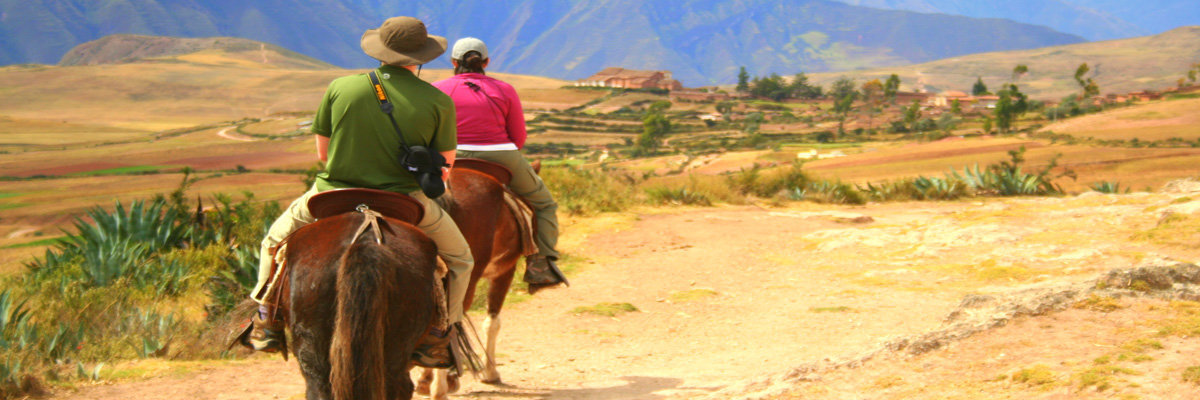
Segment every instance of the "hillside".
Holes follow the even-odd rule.
[[[290,69],[331,69],[335,66],[277,46],[246,39],[222,37],[218,38],[181,38],[135,35],[110,35],[75,47],[65,54],[57,65],[68,66],[130,63],[138,61],[192,55],[207,55],[210,59],[223,58],[226,63],[237,61],[256,64],[260,66]],[[187,61],[202,62],[204,57],[193,56],[185,58]]]
[[[1180,26],[1200,24],[1200,3],[1189,0],[1150,0],[1134,2],[1119,0],[1014,0],[999,2],[944,0],[837,0],[843,3],[879,8],[950,14],[981,18],[1000,18],[1049,27],[1060,31],[1079,35],[1092,40],[1107,40],[1155,34]]]
[[[1037,49],[987,53],[950,58],[922,64],[840,73],[823,73],[810,76],[817,82],[827,84],[842,76],[858,80],[885,79],[892,73],[899,75],[903,83],[903,90],[925,89],[930,92],[953,90],[969,92],[978,76],[992,89],[1010,80],[1013,67],[1019,64],[1028,65],[1029,73],[1020,79],[1021,90],[1034,97],[1055,100],[1080,90],[1072,75],[1080,63],[1088,63],[1093,71],[1087,76],[1095,79],[1103,93],[1122,93],[1149,89],[1156,90],[1175,86],[1178,79],[1184,77],[1189,66],[1200,61],[1200,26],[1178,28],[1158,35],[1135,38],[1049,47]]]
[[[665,3],[628,0],[584,0],[580,1],[526,0],[504,3],[481,0],[448,3],[436,0],[422,0],[397,4],[350,0],[320,0],[297,3],[280,0],[235,1],[149,0],[134,3],[123,0],[46,0],[42,1],[0,0],[0,64],[56,62],[75,45],[110,34],[124,33],[189,37],[233,36],[273,43],[342,67],[369,67],[373,61],[359,50],[360,33],[392,15],[417,15],[426,21],[431,32],[451,38],[478,36],[492,45],[492,70],[576,80],[606,67],[671,69],[686,86],[733,82],[738,66],[744,65],[753,73],[842,70],[914,63],[978,52],[1028,48],[1079,42],[1084,39],[1045,28],[1008,21],[868,8],[818,0],[693,0]],[[443,57],[430,66],[436,68],[450,67]]]
[[[141,137],[153,136],[155,132],[247,118],[261,118],[283,113],[308,113],[315,109],[329,82],[337,77],[353,73],[276,46],[242,39],[228,38],[189,39],[120,35],[83,44],[71,51],[60,66],[23,65],[0,67],[0,84],[6,95],[0,97],[0,151],[25,150],[90,143],[119,142]],[[495,74],[514,85],[533,107],[555,107],[558,102],[556,91],[567,82],[548,78],[502,74]],[[430,82],[450,75],[448,70],[424,70],[420,76]],[[46,93],[70,93],[70,96],[47,96]]]
[[[1164,102],[1155,102],[1110,110],[1101,113],[1074,118],[1047,125],[1040,131],[1083,137],[1088,137],[1100,140],[1128,140],[1136,138],[1142,141],[1168,140],[1174,138],[1189,142],[1200,140],[1200,101],[1197,97]]]

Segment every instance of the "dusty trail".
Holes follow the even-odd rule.
[[[255,141],[255,139],[250,137],[245,136],[237,133],[231,133],[231,131],[237,129],[237,126],[225,127],[216,133],[220,137],[231,140],[247,142]]]
[[[545,291],[525,301],[505,307],[498,356],[504,385],[490,386],[466,379],[458,397],[481,399],[657,399],[702,397],[724,387],[784,371],[799,364],[849,356],[872,348],[889,338],[934,330],[965,293],[1005,289],[972,283],[965,277],[914,286],[880,281],[885,277],[926,273],[901,271],[917,256],[928,262],[946,262],[961,247],[982,253],[1014,246],[1011,234],[989,235],[974,227],[946,232],[944,241],[931,237],[940,228],[921,228],[915,244],[883,243],[890,248],[939,245],[943,248],[909,249],[893,260],[873,262],[875,246],[850,233],[944,224],[954,227],[965,213],[1005,211],[1028,231],[1016,235],[1038,235],[1036,227],[1055,222],[1023,218],[1022,211],[1041,200],[1025,200],[1013,203],[896,204],[851,208],[799,205],[783,209],[767,209],[751,206],[679,210],[583,220],[566,225],[565,248],[581,266],[573,275],[571,288]],[[170,376],[84,388],[58,394],[65,399],[121,398],[132,399],[188,398],[221,399],[302,398],[303,384],[294,362],[259,357]],[[1054,268],[1079,268],[1078,274],[1108,268],[1107,262],[1126,262],[1103,254],[1108,236],[1091,232],[1087,244],[1099,252],[1054,261]],[[575,314],[572,310],[605,302],[630,303],[640,311],[611,317]],[[1108,202],[1096,212],[1116,214],[1145,209],[1145,204],[1123,205]],[[1086,221],[1074,222],[1100,229],[1125,229]],[[850,216],[870,215],[874,222],[849,222]],[[1127,233],[1113,232],[1112,240],[1125,240]],[[1064,243],[1058,252],[1067,252],[1072,246]]]

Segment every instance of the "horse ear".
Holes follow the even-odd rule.
[[[536,172],[534,173],[540,174],[540,172],[542,165],[541,160],[536,160],[531,163],[531,165],[532,169]]]

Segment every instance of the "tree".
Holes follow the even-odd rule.
[[[721,101],[716,104],[715,108],[717,112],[722,114],[724,119],[727,121],[730,119],[730,113],[732,113],[733,109],[736,104],[732,101]]]
[[[952,101],[951,106],[950,112],[955,115],[961,115],[962,113],[961,105],[960,100],[956,99]]]
[[[669,120],[664,113],[672,104],[668,101],[657,101],[648,108],[643,119],[643,132],[639,137],[637,141],[637,152],[641,154],[653,154],[661,145],[662,139],[670,132],[671,124]]]
[[[977,77],[977,81],[974,85],[972,89],[972,94],[975,96],[987,95],[990,94],[986,85],[983,81],[981,77]]]
[[[1006,133],[1015,128],[1017,118],[1025,112],[1028,108],[1027,96],[1020,92],[1016,84],[1007,84],[998,94],[999,98],[993,113],[996,121],[996,126],[1002,133]]]
[[[748,84],[750,77],[744,66],[740,66],[737,77],[738,81],[736,91],[741,92],[749,92],[749,86]]]
[[[1014,67],[1012,74],[1012,82],[1014,83],[1020,79],[1023,76],[1028,73],[1028,67],[1023,64],[1019,64]]]
[[[790,93],[790,97],[795,98],[804,98],[811,99],[820,97],[822,93],[822,88],[818,85],[814,85],[810,84],[807,76],[802,72],[795,75],[788,87]]]
[[[888,101],[895,101],[901,81],[897,74],[891,74],[886,81],[883,86],[883,90],[884,96]]]
[[[844,123],[849,113],[852,109],[853,103],[857,98],[859,94],[855,88],[854,81],[844,77],[840,78],[831,85],[829,96],[834,99],[833,112],[839,116],[839,121],[838,136],[844,134]]]
[[[790,96],[790,90],[788,86],[784,84],[783,78],[774,73],[769,76],[764,78],[755,78],[751,84],[750,93],[757,97],[768,98],[777,101],[782,100]]]
[[[828,95],[831,99],[838,100],[849,96],[853,93],[857,95],[854,81],[845,77],[841,77],[831,85]]]
[[[885,85],[877,79],[875,79],[864,83],[861,87],[862,98],[867,107],[868,121],[868,125],[867,129],[873,129],[873,116],[882,104],[885,97]]]
[[[916,130],[918,121],[919,121],[922,115],[919,101],[915,100],[910,106],[905,108],[904,115],[904,123],[908,126],[910,130]]]
[[[1085,75],[1087,75],[1090,69],[1087,63],[1082,63],[1077,69],[1074,76],[1077,82],[1083,90],[1081,97],[1084,99],[1093,97],[1099,95],[1099,88],[1092,78],[1089,77],[1085,79]]]

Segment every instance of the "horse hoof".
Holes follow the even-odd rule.
[[[493,377],[495,378],[488,377],[490,378],[481,379],[481,382],[485,384],[494,385],[498,385],[502,383],[501,379],[498,377]]]
[[[448,393],[457,393],[460,388],[460,382],[458,376],[449,375],[447,381],[448,390],[447,388]]]

